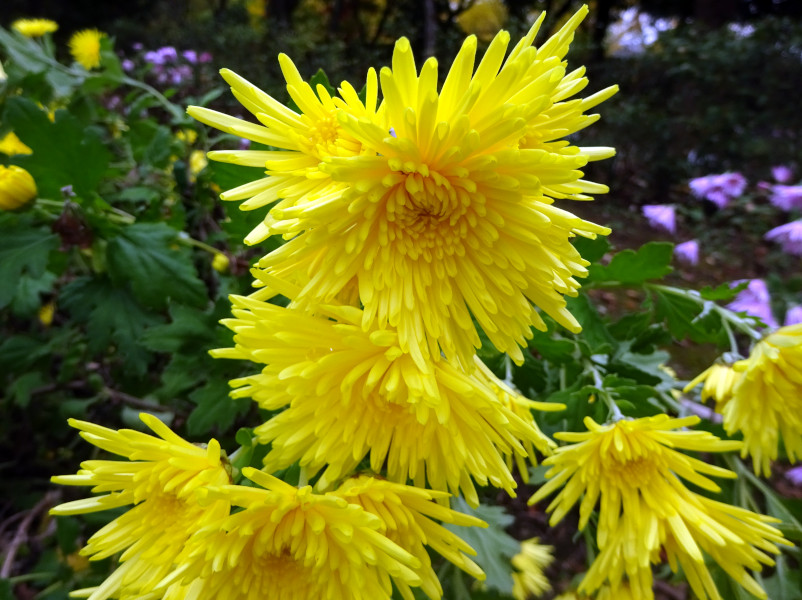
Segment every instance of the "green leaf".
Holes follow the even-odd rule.
[[[15,404],[25,409],[29,404],[32,391],[47,382],[43,374],[38,371],[32,371],[24,374],[13,382],[6,392],[7,397],[12,398]]]
[[[715,288],[707,286],[698,291],[704,300],[718,301],[728,301],[733,299],[737,294],[748,286],[748,280],[737,285],[733,285],[726,283],[722,284]]]
[[[597,235],[596,239],[591,239],[580,236],[576,236],[571,242],[583,258],[591,263],[597,263],[611,249],[611,245],[607,237]]]
[[[510,596],[513,587],[511,558],[520,552],[520,543],[504,531],[514,521],[513,517],[506,513],[502,507],[497,506],[481,505],[474,510],[460,497],[456,497],[452,503],[454,509],[480,518],[488,524],[488,528],[462,527],[447,524],[443,525],[466,541],[478,552],[474,560],[485,572],[487,577],[484,583],[487,588]]]
[[[678,340],[688,338],[697,343],[703,343],[710,342],[720,344],[726,339],[726,333],[720,325],[720,319],[713,311],[703,316],[703,305],[694,299],[689,297],[664,291],[657,288],[652,288],[655,318],[665,322],[671,335]]]
[[[216,320],[214,316],[193,308],[184,305],[173,303],[170,307],[171,322],[148,329],[143,336],[142,344],[150,350],[158,352],[176,353],[184,351],[188,351],[194,356],[200,353],[204,353],[213,346],[216,340]]]
[[[104,351],[111,345],[114,349],[113,354],[135,375],[143,375],[150,359],[150,354],[140,342],[144,330],[160,323],[161,317],[147,311],[141,307],[127,289],[114,286],[108,279],[83,277],[75,280],[65,287],[60,297],[64,308],[73,314],[76,319],[87,323],[88,348],[90,352],[97,353]]]
[[[190,415],[187,424],[189,435],[196,435],[207,434],[213,430],[220,431],[226,431],[231,427],[235,419],[246,412],[250,407],[250,400],[246,398],[234,399],[229,397],[230,388],[226,379],[215,378],[208,381],[206,385],[191,394],[190,398],[197,406]]]
[[[8,337],[0,343],[0,373],[21,373],[39,359],[49,354],[50,350],[49,345],[39,339],[26,335],[18,335]]]
[[[45,271],[41,277],[32,277],[27,274],[22,274],[17,283],[17,288],[14,297],[11,302],[10,307],[13,314],[23,317],[30,317],[34,315],[41,306],[41,295],[52,291],[57,276],[49,271]]]
[[[0,279],[3,283],[0,287],[0,308],[7,306],[17,294],[17,290],[23,272],[31,279],[38,280],[44,276],[50,252],[56,249],[58,245],[58,237],[44,228],[34,229],[14,225],[0,227]]]
[[[14,162],[29,171],[36,181],[40,196],[55,199],[61,197],[60,188],[70,185],[78,196],[87,197],[95,192],[109,164],[110,156],[99,129],[82,123],[65,109],[56,110],[55,121],[51,122],[46,112],[29,99],[16,95],[7,100],[4,116],[20,139],[34,151],[32,155],[14,157]]]
[[[567,297],[566,300],[568,309],[582,326],[582,331],[577,337],[589,345],[592,353],[606,353],[616,342],[607,329],[604,321],[585,293],[581,291],[577,297]]]
[[[628,284],[636,284],[655,279],[660,279],[672,271],[671,263],[673,252],[673,244],[665,242],[649,242],[636,251],[628,249],[618,253],[614,256],[609,264],[605,266],[596,264],[589,267],[589,280],[595,282],[614,282]]]
[[[164,309],[169,299],[197,306],[203,305],[208,297],[206,287],[198,277],[187,248],[176,246],[177,232],[163,223],[142,223],[125,227],[119,235],[108,242],[107,251],[107,261],[112,281],[121,286],[129,282],[136,298],[146,306]]]

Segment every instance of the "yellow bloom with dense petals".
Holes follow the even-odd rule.
[[[564,295],[575,295],[588,264],[569,242],[574,235],[593,237],[610,231],[553,206],[554,199],[590,200],[589,193],[604,193],[608,188],[583,180],[581,168],[589,162],[613,156],[612,148],[580,148],[563,139],[599,118],[584,113],[615,93],[615,86],[583,99],[571,99],[588,84],[582,68],[566,74],[565,57],[575,29],[588,11],[585,7],[539,48],[531,46],[543,17],[504,59],[511,36],[499,32],[475,71],[476,37],[467,38],[438,93],[436,60],[431,58],[418,74],[408,39],[397,41],[391,67],[381,70],[382,103],[377,109],[376,73],[368,73],[366,101],[362,104],[351,86],[343,82],[339,97],[331,98],[322,86],[312,91],[285,56],[280,59],[290,93],[302,114],[291,111],[231,72],[222,72],[237,97],[260,120],[261,126],[193,106],[190,115],[221,130],[282,149],[278,151],[234,151],[210,153],[210,158],[266,168],[268,176],[222,194],[223,199],[249,199],[242,208],[250,209],[276,203],[262,224],[246,238],[252,244],[269,235],[280,235],[289,241],[260,260],[259,267],[302,288],[292,307],[307,310],[334,300],[348,303],[358,290],[357,302],[364,307],[362,328],[396,328],[402,350],[411,354],[420,367],[444,357],[470,371],[479,339],[474,318],[494,345],[519,363],[532,326],[545,329],[540,309],[575,333],[581,327],[567,309]]]
[[[35,182],[33,178],[29,172],[19,166],[13,165],[6,166],[0,165],[0,210],[14,210],[23,206],[33,199],[37,196],[37,190]]]
[[[612,87],[584,100],[567,100],[587,83],[580,70],[566,75],[563,57],[584,9],[538,50],[531,46],[538,24],[504,59],[510,36],[504,31],[495,38],[475,72],[476,37],[465,41],[438,94],[437,60],[429,58],[418,73],[408,39],[401,38],[395,46],[391,68],[382,69],[380,79],[384,100],[374,119],[341,111],[337,116],[341,127],[363,146],[360,156],[328,156],[319,169],[346,186],[337,194],[271,210],[269,232],[293,239],[260,260],[259,267],[277,276],[307,278],[296,304],[299,309],[331,300],[355,280],[364,310],[363,327],[396,327],[402,350],[411,354],[420,365],[444,356],[469,370],[480,340],[474,318],[493,344],[519,363],[532,327],[546,329],[538,308],[575,333],[581,328],[566,308],[564,295],[575,296],[587,264],[569,242],[574,235],[593,237],[610,231],[553,206],[554,198],[590,199],[586,192],[605,192],[607,187],[584,181],[580,169],[589,161],[613,155],[612,148],[577,148],[560,139],[594,120],[582,113],[616,92]]]
[[[32,149],[22,142],[14,132],[8,132],[0,141],[0,152],[10,156],[15,155],[28,155],[32,154]]]
[[[262,488],[229,485],[207,489],[207,501],[229,502],[240,509],[224,519],[220,528],[209,528],[193,538],[186,548],[179,567],[161,584],[169,590],[164,600],[248,600],[257,598],[291,600],[306,600],[317,598],[332,600],[389,600],[392,595],[392,579],[413,587],[422,583],[415,570],[421,566],[418,559],[383,534],[384,523],[382,518],[343,498],[330,494],[315,494],[310,486],[293,487],[272,476],[246,467],[242,473]]]
[[[710,398],[714,399],[715,404],[715,410],[720,413],[723,408],[729,401],[733,395],[734,388],[741,378],[741,373],[737,371],[730,365],[716,362],[691,381],[684,389],[686,393],[695,387],[700,383],[705,382],[701,394],[701,398],[703,402]]]
[[[55,32],[58,28],[58,24],[52,20],[39,18],[33,19],[19,19],[13,22],[11,27],[23,35],[31,38],[44,36],[46,34]]]
[[[517,600],[524,600],[541,596],[552,588],[543,571],[554,561],[553,553],[554,547],[540,544],[538,538],[533,538],[521,542],[521,552],[513,557],[511,561],[514,570],[512,575],[513,581],[513,597]]]
[[[72,35],[69,41],[69,46],[70,52],[74,59],[86,69],[89,70],[100,66],[101,56],[101,40],[106,34],[101,32],[96,29],[87,29],[76,32]]]
[[[434,520],[457,525],[487,527],[486,523],[477,518],[454,511],[435,502],[449,497],[447,493],[417,488],[363,475],[348,479],[336,490],[331,493],[363,508],[368,512],[381,518],[384,523],[384,535],[414,556],[420,563],[420,567],[414,569],[422,581],[420,588],[431,600],[440,600],[444,591],[432,566],[426,545],[476,579],[485,580],[485,573],[465,554],[476,555],[475,551],[466,542]],[[404,600],[412,600],[414,596],[409,586],[402,581],[396,581],[397,586]]]
[[[771,475],[771,462],[777,459],[779,440],[781,435],[786,454],[792,463],[802,456],[802,323],[781,328],[765,337],[754,346],[748,359],[737,362],[733,368],[740,378],[732,390],[732,398],[722,409],[724,427],[728,434],[742,433],[744,442],[742,456],[751,455],[755,472],[767,476]]]
[[[199,503],[199,491],[208,486],[220,486],[230,482],[229,474],[223,462],[219,443],[213,439],[203,448],[183,440],[154,416],[143,413],[139,416],[158,437],[131,430],[113,430],[91,423],[70,419],[70,425],[80,430],[83,438],[100,448],[127,458],[127,461],[93,460],[83,462],[78,474],[52,477],[53,482],[65,485],[93,486],[93,491],[106,494],[61,504],[50,511],[55,515],[72,515],[100,511],[133,505],[130,509],[94,534],[80,554],[99,561],[121,552],[119,567],[98,587],[74,592],[91,600],[104,600],[108,598],[141,598],[152,592],[173,569],[175,560],[193,533],[205,527],[214,525],[229,514],[229,504],[224,498],[203,504]]]
[[[599,554],[580,585],[580,590],[590,594],[607,582],[615,589],[627,580],[637,598],[653,599],[651,564],[660,562],[664,554],[674,572],[681,566],[694,592],[700,600],[721,598],[705,563],[705,555],[711,558],[740,585],[759,598],[767,598],[766,593],[745,569],[760,570],[762,565],[774,565],[771,554],[779,554],[778,544],[790,545],[773,525],[778,520],[701,496],[684,486],[683,479],[709,492],[717,493],[721,490],[708,476],[735,477],[734,473],[688,456],[679,451],[724,452],[741,448],[740,441],[723,441],[707,432],[677,429],[699,423],[699,418],[694,416],[676,419],[660,415],[599,426],[590,418],[584,419],[589,431],[582,433],[557,433],[554,437],[572,443],[557,449],[544,463],[552,466],[545,476],[550,479],[529,501],[535,502],[560,489],[549,507],[553,526],[579,501],[579,528],[583,530],[596,505],[600,503],[597,536]]]
[[[386,470],[389,480],[404,483],[410,478],[420,487],[462,493],[473,506],[479,503],[473,481],[502,488],[513,494],[516,485],[504,458],[512,454],[527,456],[526,443],[530,443],[542,453],[549,453],[552,442],[539,430],[530,415],[523,419],[498,398],[500,383],[489,370],[479,368],[469,375],[444,360],[422,370],[399,346],[398,335],[392,328],[363,330],[361,309],[339,305],[322,305],[314,315],[246,297],[233,296],[235,318],[222,321],[235,332],[235,348],[214,351],[213,356],[249,360],[266,365],[261,373],[232,381],[234,397],[251,397],[268,411],[284,410],[254,430],[261,443],[272,444],[264,462],[268,471],[278,470],[298,461],[313,474],[326,467],[317,485],[322,490],[348,474],[367,456],[374,471]],[[564,405],[542,405],[555,411]],[[289,288],[284,295],[294,296]]]

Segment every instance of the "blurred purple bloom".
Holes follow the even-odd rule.
[[[673,234],[676,230],[675,208],[671,205],[644,205],[642,208],[643,215],[647,218],[651,227],[658,229],[663,229]]]
[[[694,179],[688,183],[693,193],[698,197],[706,199],[714,203],[720,208],[724,208],[732,199],[742,195],[746,188],[747,182],[741,173],[722,173],[724,174],[710,175]]]
[[[783,165],[779,165],[772,168],[772,173],[775,180],[779,183],[783,184],[787,183],[792,180],[793,175],[792,170],[788,167]]]
[[[252,141],[246,138],[241,138],[240,140],[239,147],[241,150],[245,150],[249,149]]]
[[[765,234],[764,238],[768,240],[777,242],[781,245],[784,252],[794,255],[802,256],[802,220],[797,220],[774,228]]]
[[[786,478],[791,481],[794,485],[802,486],[802,466],[799,466],[789,470],[785,474]]]
[[[212,61],[212,57],[211,53],[207,52],[203,52],[199,55],[198,59],[200,63],[208,63]]]
[[[697,265],[699,260],[699,244],[697,240],[690,240],[676,245],[674,249],[674,254],[680,261],[693,266]]]
[[[142,50],[144,47],[142,43],[138,42],[132,44],[132,49],[137,52]]]
[[[786,312],[784,325],[787,326],[802,323],[802,306],[798,305],[790,308]]]
[[[796,209],[802,209],[802,185],[793,186],[781,185],[780,184],[771,186],[771,190],[772,194],[769,201],[776,207],[785,211],[790,211]]]
[[[774,328],[779,326],[772,313],[770,303],[770,295],[767,287],[764,281],[760,279],[753,279],[751,280],[741,280],[733,282],[733,286],[749,281],[748,286],[740,292],[732,302],[726,306],[731,310],[737,312],[744,312],[751,316],[759,318],[768,326]]]
[[[187,50],[182,52],[182,56],[189,62],[193,64],[198,62],[198,56],[195,50]]]
[[[181,82],[192,78],[193,73],[191,68],[187,65],[182,65],[171,69],[170,74],[170,78],[171,82],[175,85],[179,85]]]
[[[127,72],[131,71],[135,68],[135,64],[132,60],[128,59],[124,59],[121,64],[123,70]]]

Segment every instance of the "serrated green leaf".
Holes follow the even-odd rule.
[[[90,278],[86,277],[77,279],[64,288],[60,297],[63,306],[78,320],[86,323],[87,329],[88,347],[90,352],[97,353],[113,347],[115,356],[134,374],[140,375],[144,373],[151,356],[145,347],[141,345],[140,340],[145,329],[161,323],[161,316],[147,311],[139,305],[127,289],[114,286],[107,278]]]
[[[187,424],[189,435],[196,435],[207,434],[213,430],[224,431],[230,428],[237,417],[247,412],[250,406],[250,400],[246,398],[234,399],[229,397],[230,388],[227,380],[220,378],[212,378],[204,386],[191,394],[190,398],[197,406],[190,415]]]
[[[460,497],[456,497],[452,503],[452,507],[459,512],[470,514],[488,523],[488,528],[466,527],[459,527],[447,524],[445,526],[467,542],[478,552],[474,560],[485,571],[487,577],[484,583],[487,588],[510,596],[513,584],[511,558],[520,552],[520,543],[504,531],[514,520],[512,516],[506,513],[500,506],[481,505],[474,510]]]
[[[38,371],[32,371],[24,374],[13,382],[6,391],[6,396],[12,398],[16,405],[23,408],[27,407],[30,401],[31,393],[33,390],[47,382],[46,378]]]
[[[203,305],[208,297],[206,287],[198,277],[187,248],[176,246],[177,232],[163,223],[143,223],[129,226],[123,229],[119,235],[108,242],[107,251],[107,263],[112,281],[121,286],[129,282],[136,298],[146,306],[157,308],[166,307],[168,299],[197,306]]]
[[[577,336],[579,340],[587,343],[590,348],[591,354],[600,353],[606,353],[616,342],[607,329],[604,321],[585,293],[580,292],[579,296],[566,298],[567,308],[575,317],[582,327],[581,333]]]
[[[60,189],[70,184],[78,196],[86,198],[95,192],[109,164],[110,154],[102,138],[101,130],[93,126],[88,127],[64,109],[56,110],[55,121],[51,122],[47,113],[30,100],[19,95],[7,99],[4,116],[20,139],[33,150],[33,155],[19,155],[14,157],[14,162],[29,171],[36,181],[40,196],[55,199],[61,197]]]
[[[627,249],[616,254],[608,265],[590,265],[589,270],[589,280],[595,282],[613,282],[627,284],[636,284],[655,279],[660,279],[672,271],[671,263],[673,254],[673,244],[665,242],[650,242],[635,250]]]
[[[23,273],[35,280],[43,278],[50,253],[58,247],[58,237],[47,230],[39,228],[12,227],[10,223],[0,229],[0,283],[0,308],[7,306],[17,294],[17,288]]]
[[[572,241],[573,245],[583,258],[591,263],[597,263],[611,249],[611,245],[607,237],[597,235],[596,239],[591,239],[580,236],[576,236]]]
[[[728,301],[733,299],[737,294],[748,286],[749,281],[745,281],[737,285],[733,285],[726,283],[713,288],[710,286],[706,286],[699,291],[702,298],[706,300],[717,301]]]
[[[669,331],[674,338],[680,340],[688,338],[695,342],[702,343],[709,342],[720,343],[726,334],[720,326],[720,320],[714,312],[702,317],[703,306],[694,299],[656,289],[652,289],[655,314],[656,319],[664,321]]]
[[[39,359],[49,354],[50,348],[47,343],[32,336],[26,335],[15,335],[7,338],[0,343],[0,373],[21,373]]]

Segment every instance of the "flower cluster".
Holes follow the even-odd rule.
[[[607,187],[582,179],[585,164],[614,155],[610,147],[575,147],[562,138],[593,123],[599,116],[586,113],[616,92],[615,86],[585,98],[575,98],[587,84],[583,69],[567,71],[566,54],[586,7],[539,47],[532,46],[543,16],[509,53],[510,34],[499,32],[476,66],[477,38],[468,37],[439,90],[437,62],[430,58],[418,71],[408,39],[398,40],[390,67],[367,73],[364,96],[345,81],[337,91],[307,84],[286,55],[279,59],[296,112],[230,71],[222,71],[234,94],[260,124],[197,107],[188,110],[198,120],[263,147],[211,152],[210,159],[258,168],[267,176],[221,194],[226,200],[244,200],[243,209],[271,208],[247,240],[250,244],[278,234],[287,242],[257,262],[255,293],[233,297],[233,318],[223,321],[234,333],[234,348],[215,350],[216,356],[260,363],[262,371],[233,381],[234,396],[251,398],[272,416],[254,431],[256,442],[269,445],[262,469],[230,467],[216,441],[201,449],[187,443],[150,417],[143,417],[162,439],[75,422],[87,440],[129,459],[130,463],[86,462],[78,475],[56,478],[59,483],[89,485],[109,496],[70,503],[54,510],[61,515],[132,504],[133,508],[94,536],[83,553],[101,558],[122,550],[119,568],[97,589],[83,593],[95,600],[111,597],[180,598],[390,599],[394,588],[408,600],[416,587],[433,600],[444,594],[431,564],[430,549],[478,580],[484,572],[468,558],[472,548],[443,525],[482,526],[481,520],[448,509],[451,494],[462,494],[474,507],[479,501],[476,483],[515,493],[514,464],[526,479],[529,464],[555,446],[538,428],[534,413],[565,407],[526,399],[477,359],[481,333],[520,364],[533,326],[545,329],[544,313],[574,332],[581,328],[566,307],[588,265],[571,243],[573,236],[592,238],[610,231],[555,206],[556,201],[587,200]],[[518,594],[544,585],[533,569],[545,560],[531,543],[515,561]],[[165,48],[144,56],[156,67],[175,65],[177,51]],[[298,488],[268,474],[298,464],[301,472]],[[169,532],[160,536],[159,518],[169,520]]]
[[[742,174],[737,173],[727,173],[705,176],[694,179],[689,182],[690,188],[695,196],[709,201],[716,205],[719,209],[726,207],[732,200],[742,195],[746,188],[747,182],[746,178]]]

